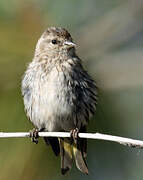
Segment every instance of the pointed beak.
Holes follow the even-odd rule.
[[[64,45],[66,45],[70,47],[76,47],[76,44],[70,41],[66,41],[65,40]]]

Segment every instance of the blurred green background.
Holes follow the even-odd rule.
[[[20,89],[22,76],[28,63],[32,60],[34,51],[35,45],[42,32],[49,26],[62,26],[69,30],[78,46],[77,53],[83,60],[86,67],[92,76],[96,79],[100,92],[99,103],[95,118],[90,121],[89,132],[99,132],[139,139],[143,139],[143,41],[143,1],[139,0],[77,0],[18,0],[0,0],[0,131],[29,131],[32,127],[31,123],[26,119]],[[55,157],[50,148],[46,147],[41,138],[38,145],[32,144],[28,138],[20,138],[18,139],[0,139],[0,180],[54,180],[65,179],[70,180],[74,179],[105,180],[139,180],[143,179],[143,151],[108,142],[96,140],[88,140],[88,156],[89,176],[81,174],[75,167],[65,176],[60,175],[60,158]]]

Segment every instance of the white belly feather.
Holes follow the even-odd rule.
[[[65,83],[64,75],[62,71],[59,72],[55,67],[50,73],[47,78],[46,76],[39,76],[37,73],[37,77],[41,77],[32,82],[31,96],[29,101],[28,106],[31,106],[31,111],[28,110],[27,113],[34,125],[39,128],[44,128],[48,130],[48,131],[69,130],[74,127],[74,125],[73,121],[68,119],[69,116],[72,117],[74,105],[73,105],[72,101],[68,100],[71,98],[68,96],[72,96],[71,91],[68,87],[67,83]],[[25,103],[25,107],[27,107],[27,101],[26,96],[24,99]]]

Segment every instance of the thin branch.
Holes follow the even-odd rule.
[[[117,143],[131,147],[134,147],[143,148],[143,141],[139,140],[137,140],[129,138],[122,137],[109,135],[105,134],[97,133],[80,133],[77,135],[81,138],[95,139],[108,141],[117,142]],[[8,133],[4,132],[0,132],[0,138],[12,138],[16,137],[14,138],[25,137],[30,137],[30,133],[28,132],[10,132]],[[38,133],[39,137],[70,137],[70,133],[68,132],[40,132]]]

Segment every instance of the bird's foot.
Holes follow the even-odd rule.
[[[79,130],[80,129],[76,128],[72,130],[71,129],[70,134],[71,138],[73,139],[75,144],[77,144],[78,136]]]
[[[30,135],[31,141],[37,144],[38,144],[39,135],[38,134],[39,130],[37,128],[33,128],[35,129],[30,130]]]

